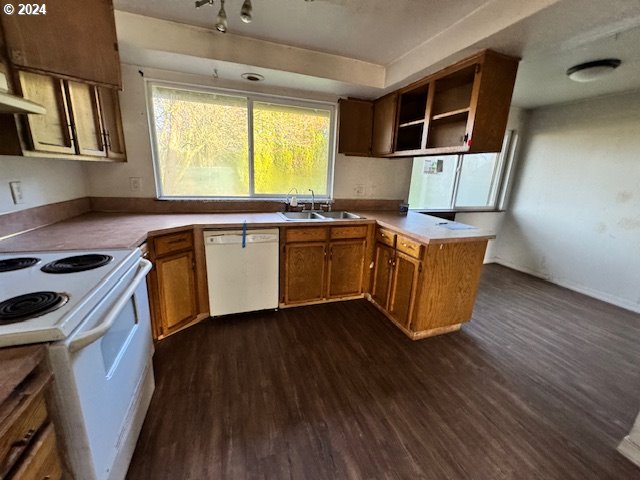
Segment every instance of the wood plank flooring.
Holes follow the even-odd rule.
[[[165,340],[157,346],[155,360],[157,388],[129,470],[128,479],[472,479],[619,480],[640,478],[640,470],[615,451],[616,444],[627,434],[640,407],[640,316],[500,266],[486,266],[472,321],[459,332],[412,343],[366,300],[323,305],[209,320]]]

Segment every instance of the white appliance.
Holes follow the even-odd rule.
[[[149,309],[145,278],[152,265],[136,249],[93,252],[45,252],[0,255],[0,346],[50,342],[48,349],[49,360],[54,376],[53,390],[56,403],[54,422],[60,431],[64,447],[74,478],[85,480],[119,480],[124,478],[154,389],[154,381],[151,360],[153,352]],[[79,271],[71,273],[49,273],[41,269],[57,262],[64,266],[70,263],[59,260],[69,258],[82,259]],[[88,257],[107,257],[106,263],[83,270]],[[41,301],[47,302],[57,294],[63,300],[42,311],[37,310]],[[6,267],[17,257],[28,267],[6,271]],[[15,319],[23,310],[28,311],[24,320]]]
[[[215,316],[268,309],[276,309],[278,305],[279,275],[279,229],[261,229],[257,230],[204,231],[209,300],[211,316]]]

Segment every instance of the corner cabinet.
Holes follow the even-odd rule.
[[[375,101],[373,118],[371,151],[374,156],[399,157],[465,153],[498,152],[502,147],[518,65],[519,59],[486,50]]]
[[[147,283],[151,307],[154,339],[161,339],[195,322],[208,317],[208,313],[204,312],[201,296],[202,285],[197,260],[198,255],[196,249],[194,231],[191,229],[186,231],[153,237],[148,243],[148,255],[154,266],[148,277]]]
[[[281,266],[281,305],[285,306],[317,303],[332,300],[363,297],[366,276],[367,240],[371,226],[367,225],[320,227],[283,227],[282,237],[284,241],[282,246],[283,252]]]
[[[487,240],[469,241],[454,243],[423,244],[390,229],[378,228],[376,232],[376,241],[370,298],[373,303],[397,326],[413,340],[458,330],[463,323],[471,319],[487,244]]]
[[[27,99],[45,106],[47,114],[39,115],[2,116],[3,131],[0,154],[39,157],[53,157],[77,160],[119,162],[126,161],[121,115],[117,89],[25,71],[16,71],[17,93]]]

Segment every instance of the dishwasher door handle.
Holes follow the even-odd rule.
[[[219,245],[242,244],[242,240],[243,236],[240,234],[225,234],[221,235],[215,235],[207,237],[207,245]],[[248,234],[246,237],[246,243],[278,243],[278,235],[272,234]]]

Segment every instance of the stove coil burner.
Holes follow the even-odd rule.
[[[112,256],[99,254],[87,254],[85,255],[73,256],[51,262],[42,267],[41,270],[46,273],[59,274],[80,272],[98,268],[107,264],[114,258]]]
[[[22,295],[11,298],[0,303],[0,325],[15,323],[43,315],[61,307],[70,299],[67,295],[55,292],[47,291],[41,291]]]
[[[11,258],[3,260],[0,260],[0,272],[6,272],[28,268],[38,263],[40,260],[39,258],[31,257],[20,257],[18,258]]]

